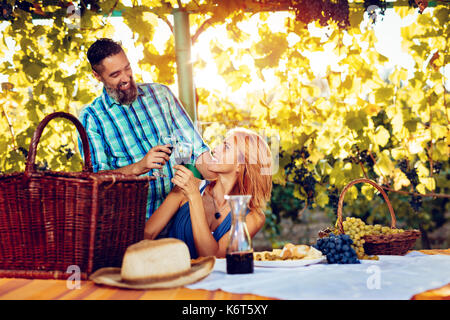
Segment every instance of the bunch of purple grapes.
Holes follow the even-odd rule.
[[[309,171],[303,164],[296,166],[296,159],[304,159],[306,162],[310,154],[305,146],[300,149],[294,151],[290,158],[290,162],[285,167],[285,171],[287,176],[294,172],[293,182],[301,186],[304,192],[304,194],[307,198],[308,204],[313,204],[316,192],[315,187],[318,182],[313,175],[314,173]]]
[[[353,242],[349,235],[344,234],[342,235],[336,235],[332,233],[327,237],[323,238],[319,238],[316,243],[313,247],[322,252],[327,258],[327,262],[331,264],[359,264],[360,262],[355,251],[351,246]]]
[[[400,169],[406,176],[410,181],[414,188],[419,184],[419,179],[416,168],[410,168],[409,164],[407,159],[402,159],[399,163],[398,165]],[[419,196],[411,196],[409,203],[413,210],[417,212],[421,209],[422,205],[422,198]]]
[[[313,21],[319,21],[321,26],[327,26],[330,20],[332,20],[337,23],[340,28],[345,28],[349,26],[349,6],[347,0],[339,0],[335,1],[327,0],[318,0],[314,1],[306,0],[292,0],[292,6],[296,14],[296,19],[302,22],[306,25]]]

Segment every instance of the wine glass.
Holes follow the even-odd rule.
[[[171,135],[166,135],[168,136],[161,136],[158,141],[158,145],[167,145],[169,144],[168,148],[172,151],[176,141],[175,139],[176,138]],[[156,171],[154,171],[153,175],[157,177],[167,177],[167,175],[163,173],[163,168],[161,168]],[[170,158],[170,156],[172,154],[168,154]]]
[[[174,157],[176,164],[181,165],[183,165],[190,164],[191,160],[192,150],[193,152],[193,146],[192,144],[188,142],[180,141],[175,145],[174,150]]]

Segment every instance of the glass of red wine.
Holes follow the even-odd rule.
[[[161,136],[158,141],[158,145],[163,145],[167,146],[170,150],[172,153],[175,143],[176,145],[176,139],[172,135],[169,135],[165,136]],[[167,176],[164,172],[163,168],[154,171],[153,175],[157,177],[167,177]],[[171,156],[171,152],[170,155],[168,152],[169,157]]]
[[[176,143],[174,147],[174,159],[177,165],[186,165],[191,163],[191,158],[193,150],[193,146],[191,143],[183,141],[179,141],[181,142]]]

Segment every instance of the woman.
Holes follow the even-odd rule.
[[[265,218],[263,210],[266,203],[270,198],[272,185],[271,166],[271,152],[263,138],[250,130],[239,128],[231,131],[223,143],[213,150],[214,161],[208,164],[208,170],[217,174],[217,180],[205,183],[200,187],[202,181],[193,177],[193,173],[183,166],[178,165],[173,168],[177,170],[172,181],[175,186],[161,205],[152,215],[146,223],[145,230],[145,238],[155,239],[167,223],[174,217],[174,221],[169,231],[169,236],[183,240],[189,247],[191,258],[196,258],[200,256],[210,256],[225,257],[231,223],[231,217],[230,208],[223,195],[251,195],[246,222],[249,233],[252,238],[264,226]]]

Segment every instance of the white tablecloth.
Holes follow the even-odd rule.
[[[409,299],[415,294],[450,283],[450,256],[440,255],[428,255],[414,251],[404,256],[380,256],[379,261],[363,260],[361,264],[353,264],[343,265],[326,263],[293,268],[269,268],[255,267],[254,274],[230,275],[226,274],[226,265],[223,259],[217,260],[214,270],[209,276],[201,281],[186,287],[193,289],[221,290],[233,293],[244,294],[253,294],[282,299],[297,300],[308,299],[313,300],[328,299],[365,299],[370,300]]]

